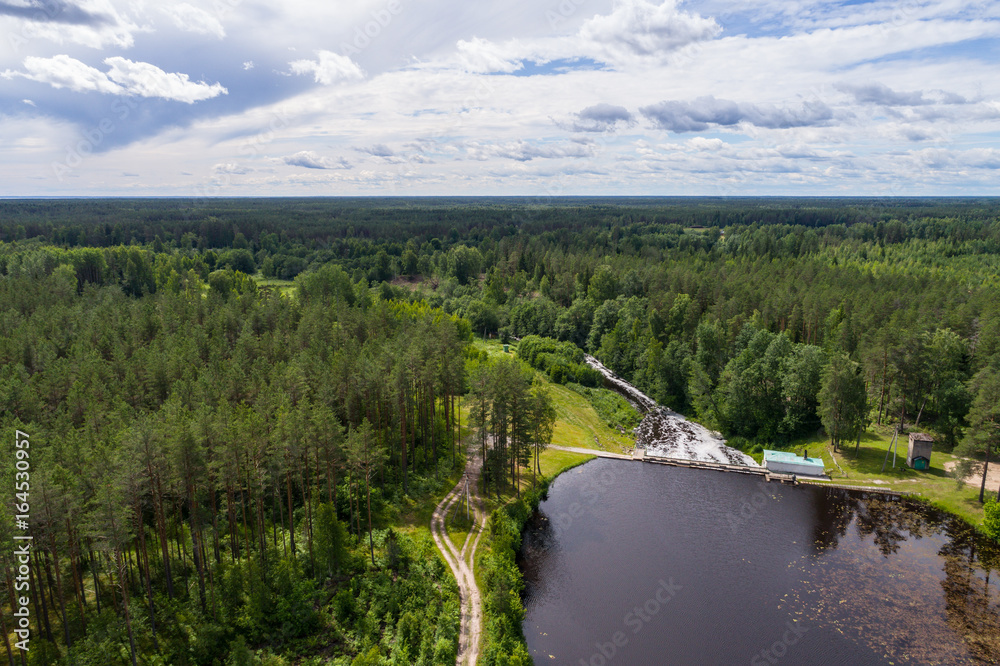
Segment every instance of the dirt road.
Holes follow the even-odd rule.
[[[436,544],[452,571],[459,586],[461,603],[461,623],[458,652],[456,666],[474,666],[478,658],[482,623],[482,609],[481,598],[473,572],[475,553],[484,525],[484,518],[476,491],[481,465],[474,448],[469,450],[464,477],[437,506],[433,514],[431,524],[432,535]],[[453,545],[446,528],[446,517],[455,505],[464,499],[467,486],[470,499],[475,511],[474,523],[460,551]]]
[[[991,492],[995,495],[1000,487],[1000,462],[996,461],[991,461],[988,471],[986,482],[986,492],[988,496]],[[982,479],[982,474],[980,470],[963,479],[965,483],[978,489],[981,487]],[[951,472],[957,464],[956,462],[947,462],[944,466],[947,471]]]
[[[632,455],[628,454],[622,454],[605,451],[575,447],[567,447],[555,445],[548,445],[548,449],[587,455],[593,455],[599,457],[629,460],[633,459]]]

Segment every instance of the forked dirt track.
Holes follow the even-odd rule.
[[[459,587],[461,604],[461,619],[459,645],[456,662],[456,666],[474,666],[478,658],[482,623],[482,611],[481,596],[473,572],[475,553],[483,528],[483,519],[479,498],[476,492],[481,463],[473,448],[469,450],[464,477],[437,506],[431,519],[431,530],[434,541],[451,569]],[[473,526],[459,551],[450,539],[446,526],[446,518],[456,504],[463,500],[467,481],[472,505],[475,513]]]

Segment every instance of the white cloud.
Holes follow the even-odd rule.
[[[750,103],[740,103],[705,95],[692,101],[663,101],[640,109],[641,113],[651,120],[658,128],[675,132],[705,131],[713,127],[727,127],[736,126],[744,123],[767,129],[785,129],[825,124],[833,119],[833,111],[827,104],[817,100],[808,100],[799,108],[782,108],[771,105],[758,105]]]
[[[376,157],[385,158],[392,158],[396,156],[396,152],[388,146],[384,144],[375,144],[371,146],[356,148],[357,151]]]
[[[718,35],[721,29],[715,20],[678,10],[676,0],[665,0],[661,5],[647,0],[620,0],[610,14],[596,16],[584,24],[580,32],[583,37],[605,46],[612,52],[643,56],[663,55],[694,42],[710,39]]]
[[[6,41],[17,51],[26,44],[36,40],[50,41],[60,45],[76,44],[94,49],[115,48],[128,48],[134,45],[134,34],[143,31],[131,18],[120,12],[112,0],[78,0],[74,2],[63,0],[43,0],[35,3],[19,4],[9,3],[6,11],[2,12],[10,17],[10,24],[6,34]]]
[[[741,2],[726,0],[595,0],[539,3],[535,0],[429,0],[415,12],[409,6],[367,30],[387,0],[320,4],[299,0],[261,5],[167,0],[168,11],[144,0],[37,0],[82,8],[77,25],[0,16],[0,34],[26,26],[73,46],[59,47],[38,37],[0,57],[8,100],[0,139],[25,137],[6,128],[17,125],[30,143],[0,142],[0,176],[14,194],[103,194],[120,186],[122,169],[144,175],[131,192],[183,194],[200,182],[223,182],[218,193],[430,194],[643,193],[873,193],[889,182],[913,182],[910,192],[997,193],[1000,95],[995,48],[973,48],[973,41],[1000,37],[1000,3],[879,0],[839,6],[820,0]],[[42,174],[100,120],[93,103],[66,103],[79,92],[161,97],[190,103],[224,93],[229,86],[228,115],[216,104],[184,109],[185,123],[176,123],[176,110],[157,104],[125,120],[73,178],[39,188],[25,173]],[[172,23],[190,7],[200,8],[220,25],[205,20],[182,33]],[[90,47],[115,49],[96,53],[79,47],[87,33]],[[562,21],[553,23],[545,12],[558,8]],[[248,149],[260,158],[249,169]]]
[[[326,50],[320,50],[316,52],[318,60],[314,61],[305,59],[289,62],[292,74],[302,75],[312,73],[316,82],[325,85],[330,85],[344,81],[360,80],[364,78],[364,73],[359,66],[348,57]]]
[[[227,89],[218,83],[209,85],[203,82],[191,82],[187,74],[166,72],[151,64],[143,62],[135,62],[119,57],[106,58],[104,63],[111,67],[108,78],[124,87],[129,93],[147,97],[156,97],[183,102],[190,104],[228,93]]]
[[[235,175],[245,175],[253,172],[255,170],[246,166],[235,163],[228,162],[214,165],[213,168],[213,172],[220,175],[224,174]]]
[[[717,138],[694,137],[686,142],[688,146],[699,151],[718,151],[729,147],[729,144]]]
[[[126,92],[122,87],[110,80],[106,74],[78,60],[63,54],[48,58],[30,56],[25,59],[23,64],[26,71],[22,72],[8,71],[4,73],[5,78],[16,76],[51,85],[56,88],[67,88],[76,92],[85,92],[92,91],[110,94],[122,94]]]
[[[304,150],[291,155],[283,157],[281,161],[290,166],[296,166],[311,169],[327,170],[334,169],[349,169],[353,166],[344,158],[333,159],[320,155],[314,151],[310,150]]]
[[[930,101],[925,99],[922,91],[898,92],[883,84],[875,82],[868,82],[861,84],[842,83],[835,86],[840,90],[853,96],[858,103],[865,104],[873,104],[887,106],[917,106],[926,104]]]
[[[632,127],[636,122],[635,116],[624,107],[601,102],[587,107],[572,116],[572,120],[566,121],[555,120],[557,126],[572,132],[603,133],[612,132],[618,129]]]
[[[506,54],[512,51],[520,50],[516,43],[502,46],[481,38],[474,38],[468,41],[459,40],[456,46],[459,61],[465,70],[474,73],[513,73],[522,67],[521,60]]]
[[[187,3],[182,3],[176,5],[164,7],[163,11],[167,13],[179,28],[195,33],[211,35],[221,39],[226,36],[225,28],[217,18],[205,10]]]
[[[666,0],[661,4],[645,0],[621,0],[615,3],[610,13],[593,17],[585,21],[575,33],[529,40],[513,39],[498,42],[478,37],[457,41],[455,53],[457,65],[469,73],[513,73],[522,69],[525,61],[546,63],[556,60],[577,60],[583,58],[600,63],[624,64],[639,61],[664,62],[683,47],[717,37],[721,30],[715,20],[679,10],[675,0]]]
[[[466,145],[468,157],[473,160],[484,161],[495,158],[509,159],[521,162],[526,162],[535,159],[579,158],[592,156],[594,151],[592,146],[588,144],[575,143],[554,145],[546,144],[536,144],[522,140],[492,144],[485,144],[477,142],[470,142]]]
[[[48,84],[56,88],[67,88],[76,92],[93,92],[122,95],[136,95],[144,97],[156,97],[189,103],[203,100],[227,93],[226,88],[217,83],[210,85],[200,82],[191,82],[185,73],[168,73],[149,63],[135,62],[119,57],[106,58],[103,62],[111,68],[105,73],[65,54],[48,58],[30,56],[24,59],[24,71],[4,71],[3,78],[17,77]]]

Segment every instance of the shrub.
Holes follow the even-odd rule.
[[[985,513],[984,520],[984,529],[991,538],[1000,543],[1000,503],[995,499],[991,499],[986,502],[984,509]]]

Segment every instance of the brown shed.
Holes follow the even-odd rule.
[[[921,433],[911,433],[909,436],[909,443],[907,461],[908,466],[914,469],[921,470],[925,470],[929,468],[930,464],[933,439],[930,435]]]

